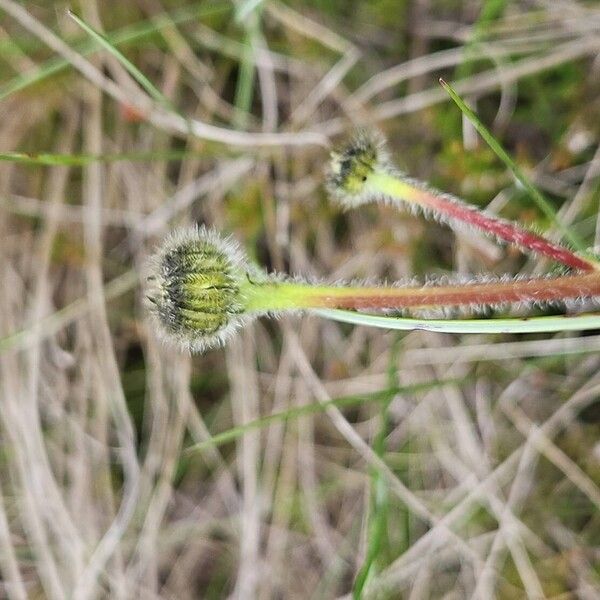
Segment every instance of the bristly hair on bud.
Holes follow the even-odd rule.
[[[147,297],[160,337],[170,343],[174,342],[182,349],[198,352],[223,345],[239,327],[250,319],[245,309],[243,286],[252,268],[236,242],[202,226],[196,226],[174,232],[161,245],[149,262],[147,281]]]
[[[393,170],[390,163],[384,136],[377,131],[358,129],[347,144],[336,150],[332,151],[328,171],[326,177],[326,186],[329,193],[335,200],[348,207],[356,206],[373,201],[378,192],[373,193],[367,182],[370,175],[377,171],[388,172]]]

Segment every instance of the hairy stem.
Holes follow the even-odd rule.
[[[519,247],[563,264],[575,270],[588,271],[598,270],[600,266],[598,263],[582,258],[564,246],[556,244],[537,234],[511,222],[481,211],[451,195],[430,191],[423,185],[413,180],[407,179],[376,170],[369,175],[365,183],[371,192],[427,209],[442,219],[472,227],[508,243],[515,244]]]
[[[291,309],[325,308],[364,309],[439,308],[451,306],[487,306],[508,303],[527,303],[561,301],[600,297],[600,272],[594,272],[554,278],[543,278],[448,285],[429,285],[417,287],[371,287],[313,286],[308,284],[285,282],[273,282],[258,284],[248,282],[244,289],[248,311],[273,311]]]

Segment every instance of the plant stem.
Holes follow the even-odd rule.
[[[430,308],[450,307],[487,306],[508,303],[527,303],[561,301],[600,297],[600,271],[553,278],[541,278],[446,285],[434,285],[399,287],[384,287],[322,286],[288,282],[248,283],[243,288],[247,311],[271,311],[320,308],[336,308],[361,310],[376,309]]]
[[[585,254],[585,244],[579,237],[558,219],[551,205],[541,192],[536,188],[523,171],[511,157],[494,136],[485,126],[474,112],[457,93],[452,86],[440,78],[440,83],[465,116],[470,120],[476,129],[489,146],[511,171],[516,179],[526,190],[546,216],[552,221],[566,238],[581,252]]]
[[[377,170],[369,175],[365,184],[371,192],[421,207],[440,217],[452,222],[472,227],[506,242],[511,243],[563,264],[575,270],[592,271],[600,268],[598,263],[580,257],[570,250],[516,224],[479,210],[451,195],[427,189],[425,184]]]

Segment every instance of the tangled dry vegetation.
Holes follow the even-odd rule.
[[[255,323],[224,349],[193,358],[162,346],[146,320],[139,280],[146,257],[173,226],[201,221],[236,234],[254,260],[269,269],[331,279],[420,277],[433,273],[542,273],[549,265],[490,242],[383,207],[343,212],[326,202],[322,173],[330,144],[356,124],[380,126],[409,173],[523,223],[549,225],[438,87],[438,76],[451,80],[551,199],[562,221],[592,245],[598,241],[600,7],[576,0],[360,2],[187,2],[140,0],[119,3],[78,0],[70,8],[107,36],[161,92],[151,98],[112,53],[97,48],[66,14],[67,3],[0,1],[0,152],[23,152],[0,163],[0,596],[12,599],[39,598],[338,598],[598,598],[600,587],[599,333],[515,336],[397,334],[303,317]]]

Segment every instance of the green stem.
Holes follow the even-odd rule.
[[[318,308],[375,309],[433,308],[479,306],[492,306],[507,303],[528,303],[561,301],[600,297],[600,271],[553,278],[536,278],[507,281],[499,280],[480,283],[394,287],[322,286],[291,282],[277,282],[255,283],[248,279],[240,286],[246,310],[250,312],[259,312]]]
[[[368,519],[369,519],[366,557],[362,566],[357,575],[353,588],[353,598],[357,600],[362,598],[363,592],[368,583],[380,569],[384,552],[384,543],[389,544],[388,527],[388,515],[390,506],[388,485],[379,470],[371,469],[371,502]],[[390,408],[391,403],[397,394],[389,393],[385,399],[380,411],[380,428],[373,442],[373,449],[378,456],[383,459],[386,451],[386,438],[391,427]],[[399,387],[397,372],[397,362],[401,338],[397,336],[390,353],[390,359],[388,373],[388,384],[391,390]],[[405,520],[405,526],[409,513],[407,507],[403,506],[401,507]]]

